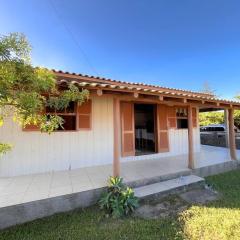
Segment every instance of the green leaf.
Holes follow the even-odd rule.
[[[111,216],[117,218],[132,213],[138,206],[138,200],[134,195],[134,193],[132,189],[128,187],[123,184],[123,179],[120,177],[110,177],[109,180],[109,186],[107,190],[102,196],[99,201],[99,205],[101,209],[105,210],[105,211],[107,215],[111,214]]]
[[[3,117],[0,116],[0,127],[3,125],[4,121]]]
[[[4,143],[0,143],[0,154],[5,154],[9,151],[11,150],[12,146],[12,145]]]

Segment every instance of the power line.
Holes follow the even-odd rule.
[[[82,48],[80,44],[75,36],[71,30],[63,20],[60,13],[59,12],[54,4],[52,0],[48,0],[48,1],[54,12],[60,23],[62,24],[66,31],[72,39],[73,41],[79,49],[84,58],[86,62],[89,66],[92,71],[97,75],[99,75],[97,71],[93,65],[92,64],[84,50]]]

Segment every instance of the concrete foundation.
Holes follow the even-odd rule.
[[[37,219],[52,215],[56,213],[64,212],[76,209],[77,208],[84,208],[92,205],[96,203],[100,197],[101,194],[104,190],[103,188],[96,189],[67,195],[50,198],[31,202],[0,208],[0,229],[6,228],[15,225],[20,224]]]
[[[33,178],[32,176],[25,176],[21,178],[1,179],[1,184],[7,183],[11,185],[6,185],[5,191],[1,191],[2,196],[0,203],[0,229],[6,228],[17,224],[21,224],[36,219],[52,215],[56,213],[68,211],[78,208],[83,208],[91,205],[96,204],[101,194],[106,188],[106,181],[109,176],[107,170],[111,171],[111,166],[100,166],[93,169],[81,169],[76,171],[52,174],[51,187],[54,184],[62,184],[59,189],[58,196],[46,195],[44,199],[33,198],[25,202],[15,202],[20,195],[27,196],[32,183],[34,183],[34,179],[40,178],[43,184],[48,183],[45,175]],[[196,169],[192,170],[186,168],[187,164],[187,156],[182,156],[175,158],[167,158],[163,160],[147,160],[138,162],[126,163],[122,164],[123,173],[123,177],[128,185],[132,187],[138,187],[190,175],[191,174],[204,177],[221,173],[240,168],[240,161],[233,161],[229,160],[229,155],[227,149],[223,148],[203,147],[203,151],[195,156],[196,160]],[[77,187],[75,192],[70,193],[65,190],[69,190],[64,185],[69,178],[73,184],[67,187],[72,188]],[[24,185],[28,184],[28,190],[23,193],[18,192]],[[36,189],[37,185],[33,185],[34,192],[31,196],[35,196],[41,189]],[[90,189],[85,189],[87,182],[94,182]],[[11,192],[12,195],[8,198],[3,195]],[[89,175],[82,178],[87,171]],[[1,202],[3,199],[6,202]],[[31,180],[31,183],[27,182]]]
[[[193,174],[197,175],[201,177],[205,177],[214,175],[226,172],[237,169],[240,167],[240,161],[230,161],[226,162],[212,165],[210,166],[197,168],[193,170],[192,169],[192,174]]]

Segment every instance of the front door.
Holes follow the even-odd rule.
[[[174,125],[175,127],[175,121],[172,120],[172,113],[172,108],[162,104],[149,104],[129,102],[121,102],[120,106],[121,108],[121,148],[123,157],[129,156],[142,155],[164,152],[169,152],[168,120],[169,116],[170,127]]]
[[[155,123],[155,110],[156,106],[152,104],[136,104],[138,103],[134,104],[134,112],[135,134],[135,151],[136,155],[144,155],[156,153],[155,128],[156,124]]]

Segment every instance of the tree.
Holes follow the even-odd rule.
[[[239,129],[240,127],[240,110],[235,110],[234,112],[234,116],[235,124]],[[234,97],[239,101],[240,101],[240,95],[239,93],[237,96]]]
[[[216,96],[216,91],[210,87],[210,85],[208,81],[206,81],[203,83],[203,87],[201,91],[201,92],[212,95]]]
[[[212,124],[221,124],[225,123],[224,112],[222,111],[214,111],[212,112],[204,112],[199,114],[199,120],[200,126],[206,126]],[[235,110],[234,113],[234,122],[236,127],[240,128],[240,110]]]
[[[37,125],[43,133],[44,132],[51,133],[62,125],[64,120],[60,117],[56,115],[45,114],[44,109],[48,106],[57,110],[61,110],[67,107],[71,101],[82,103],[89,97],[89,92],[86,90],[80,90],[75,85],[69,84],[65,90],[61,91],[58,89],[55,75],[50,71],[46,69],[32,66],[30,56],[31,48],[24,34],[18,33],[12,33],[6,36],[0,35],[0,126],[4,125],[4,119],[11,116],[13,120],[23,127],[29,124]],[[0,143],[0,154],[12,149],[10,143]]]
[[[199,114],[199,122],[200,126],[206,126],[212,124],[223,124],[224,122],[224,112],[222,111],[214,111],[212,112],[203,112]]]

